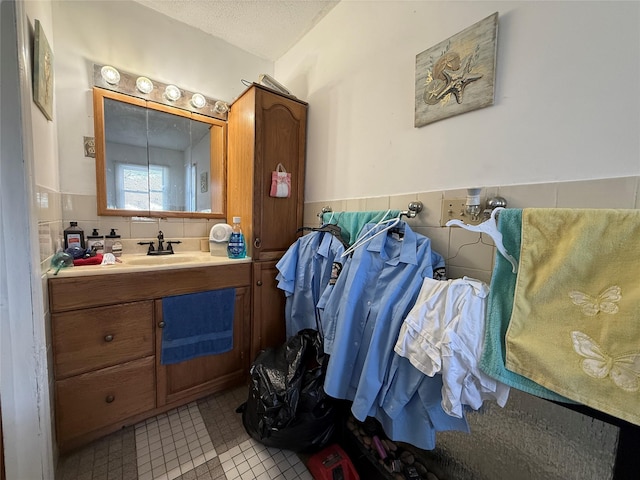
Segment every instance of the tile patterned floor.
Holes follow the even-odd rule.
[[[58,480],[314,480],[302,460],[291,451],[268,448],[250,438],[242,426],[241,415],[234,410],[246,400],[248,392],[245,386],[194,402],[114,433],[60,459],[56,475]]]

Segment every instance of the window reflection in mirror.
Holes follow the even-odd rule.
[[[94,88],[94,107],[96,131],[96,155],[98,206],[98,213],[102,215],[122,215],[175,216],[217,218],[224,218],[226,141],[226,124],[222,121],[201,115],[109,91]]]

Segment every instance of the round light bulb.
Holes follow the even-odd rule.
[[[193,107],[197,108],[201,108],[205,106],[206,104],[206,100],[204,96],[198,93],[196,93],[192,96],[191,101],[191,103]]]
[[[222,114],[228,112],[229,108],[227,104],[225,102],[221,101],[216,101],[215,105],[214,106],[214,112]]]
[[[120,75],[117,69],[111,66],[103,66],[101,69],[101,76],[108,84],[113,85],[117,85],[120,79]]]
[[[181,92],[179,88],[177,86],[173,85],[168,85],[165,89],[165,95],[169,100],[174,101],[178,100],[181,96]]]
[[[141,76],[137,78],[136,83],[136,88],[142,93],[147,94],[151,92],[153,90],[154,86],[151,80],[146,77]]]

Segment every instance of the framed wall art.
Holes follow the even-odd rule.
[[[50,47],[39,20],[36,19],[34,27],[34,53],[33,57],[34,61],[33,78],[33,95],[34,101],[48,120],[53,120],[53,54]]]
[[[430,48],[416,55],[415,94],[415,127],[420,127],[439,120],[494,104],[494,92],[496,57],[498,12],[497,12]]]
[[[207,171],[200,173],[200,189],[201,193],[206,193],[208,190],[209,183],[208,178],[208,173]]]

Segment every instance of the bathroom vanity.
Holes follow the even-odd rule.
[[[105,267],[95,266],[72,267],[49,277],[49,298],[52,326],[56,432],[58,447],[64,453],[120,428],[243,382],[247,378],[250,364],[260,350],[282,344],[285,340],[284,293],[276,287],[277,262],[298,237],[303,220],[307,103],[254,84],[246,89],[233,104],[226,123],[210,121],[220,126],[213,142],[210,169],[226,181],[218,186],[211,177],[210,190],[226,193],[225,203],[219,197],[209,218],[241,217],[248,250],[246,259],[234,260],[191,252],[150,259],[142,255],[122,256],[122,264]],[[160,364],[163,321],[162,302],[165,297],[227,288],[236,288],[233,328],[233,347],[231,351],[168,365]],[[288,197],[270,197],[271,178],[279,163],[292,175]],[[136,212],[102,208],[98,214],[197,217],[199,212]],[[102,132],[104,101],[118,95],[95,90],[96,132]],[[109,205],[103,167],[99,167],[97,178],[98,205]],[[95,135],[98,147],[104,148],[104,134]],[[99,157],[105,162],[106,155],[101,149]],[[226,154],[225,172],[220,171]]]
[[[106,267],[73,267],[49,278],[49,294],[52,326],[55,397],[56,436],[60,451],[65,452],[123,427],[205,396],[242,383],[246,378],[250,364],[251,328],[251,259],[237,260],[203,258],[202,262],[177,263],[169,265],[136,265],[123,256],[123,264]],[[161,365],[160,360],[162,329],[162,301],[163,297],[235,287],[236,294],[233,327],[233,348],[229,352],[201,357],[171,365]]]

